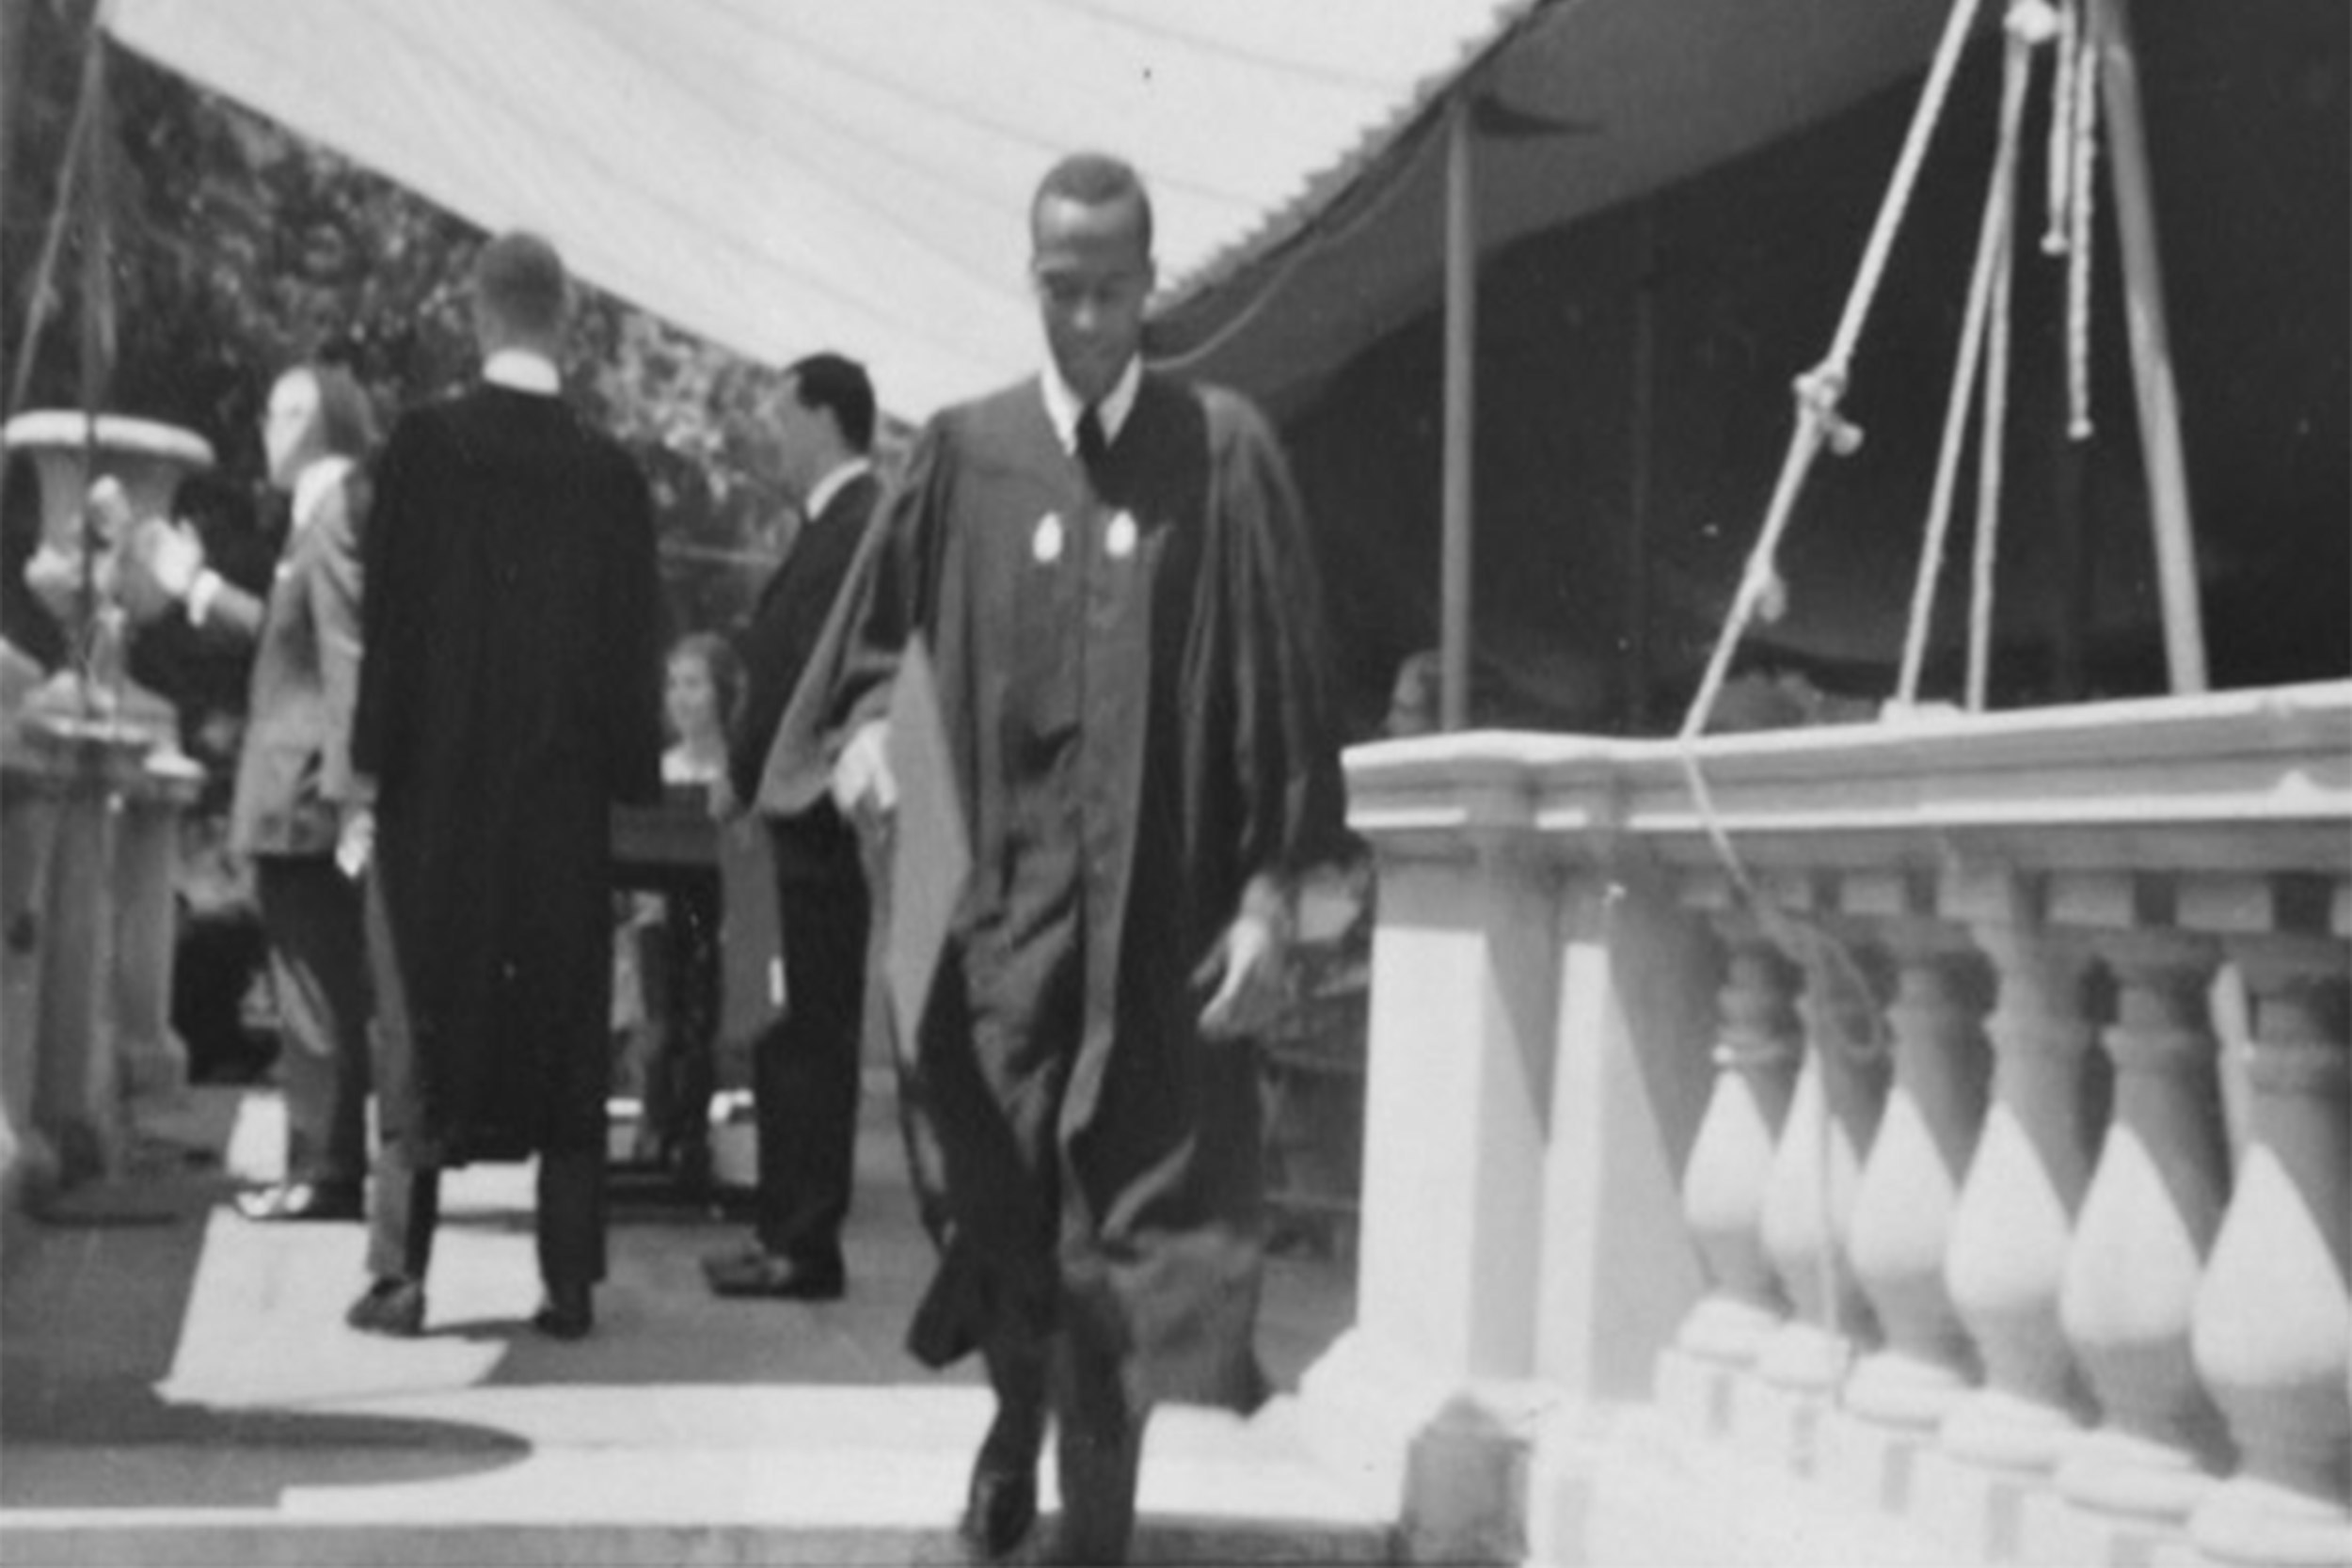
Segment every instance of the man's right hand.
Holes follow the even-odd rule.
[[[206,563],[206,549],[190,524],[158,517],[141,526],[135,536],[135,548],[157,586],[173,600],[185,601]]]
[[[887,725],[882,720],[868,721],[853,735],[834,764],[831,786],[835,807],[851,819],[888,817],[895,810],[898,790],[887,754]]]

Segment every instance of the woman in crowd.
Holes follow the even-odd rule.
[[[691,1189],[707,1184],[709,1170],[708,1113],[714,1086],[713,1053],[720,962],[718,933],[720,900],[715,875],[689,870],[670,889],[633,898],[628,929],[616,948],[625,973],[616,977],[616,996],[635,990],[642,1015],[628,1022],[629,1077],[642,1092],[643,1113],[631,1155],[668,1170]],[[665,715],[673,741],[661,758],[663,781],[672,792],[703,790],[725,773],[729,727],[741,697],[742,668],[730,644],[719,634],[697,631],[675,641],[665,659]],[[626,970],[637,972],[633,989]]]

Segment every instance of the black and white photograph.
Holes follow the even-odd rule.
[[[0,1560],[23,1568],[874,1568],[1066,1564],[1750,1568],[2352,1568],[2352,6],[2295,0],[0,0]]]

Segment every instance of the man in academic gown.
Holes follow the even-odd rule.
[[[1065,1509],[1048,1552],[1058,1561],[1116,1562],[1130,1542],[1143,1420],[1160,1398],[1249,1409],[1266,1393],[1252,1344],[1262,1261],[1256,1061],[1245,1035],[1275,994],[1296,876],[1343,851],[1343,786],[1324,692],[1315,584],[1288,467],[1265,421],[1240,398],[1141,371],[1142,309],[1153,283],[1149,198],[1125,164],[1084,154],[1050,171],[1031,206],[1034,281],[1052,359],[1044,375],[938,416],[924,432],[878,531],[862,618],[841,658],[848,729],[834,785],[853,809],[914,808],[922,781],[893,778],[882,714],[896,653],[918,634],[934,664],[950,794],[966,820],[974,858],[915,1041],[917,1096],[944,1165],[948,1239],[912,1345],[933,1362],[980,1349],[999,1402],[966,1496],[965,1534],[991,1556],[1011,1551],[1032,1523],[1038,1456],[1050,1412]]]
[[[508,233],[485,245],[474,269],[474,325],[485,359],[479,386],[404,416],[381,454],[368,545],[365,648],[353,742],[354,767],[373,787],[381,1141],[371,1214],[370,1287],[349,1314],[358,1328],[405,1336],[420,1331],[441,1167],[538,1157],[536,1226],[546,1300],[532,1323],[553,1338],[577,1338],[593,1325],[592,1288],[606,1269],[603,1204],[612,942],[609,879],[609,808],[660,800],[660,665],[656,624],[658,570],[647,483],[624,450],[561,400],[557,362],[568,293],[555,250],[536,236]]]

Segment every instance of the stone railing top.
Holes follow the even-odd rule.
[[[1890,721],[1675,740],[1479,732],[1362,745],[1347,753],[1352,824],[1386,854],[1454,853],[1480,841],[1580,859],[1610,855],[1634,838],[1673,861],[1713,858],[1709,823],[1759,863],[1948,864],[1978,853],[2009,863],[2182,869],[2343,870],[2352,859],[2352,680],[2185,697],[2135,700],[1981,715],[1923,714]]]
[[[165,459],[200,468],[210,468],[215,460],[213,449],[202,437],[182,427],[127,416],[100,413],[96,418],[95,445],[103,451]],[[87,417],[79,411],[49,409],[20,414],[0,426],[0,446],[10,451],[64,449],[79,452],[91,435]]]

